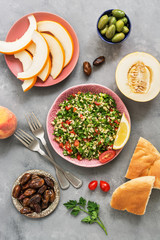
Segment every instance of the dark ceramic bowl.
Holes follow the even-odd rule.
[[[97,22],[97,32],[100,38],[107,43],[112,44],[116,44],[121,43],[127,39],[131,31],[131,23],[129,18],[125,13],[125,17],[126,17],[128,21],[127,26],[129,29],[129,31],[126,35],[125,33],[125,37],[122,41],[114,43],[110,40],[105,37],[106,36],[101,34],[99,29],[98,28],[98,23],[101,17],[106,14],[109,16],[111,15],[113,9],[109,9],[111,10],[108,10],[102,13],[99,18]]]

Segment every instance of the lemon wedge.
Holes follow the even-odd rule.
[[[130,134],[130,125],[124,113],[123,113],[119,127],[117,131],[116,137],[114,142],[113,149],[118,150],[116,149],[121,149],[127,142],[129,138]]]

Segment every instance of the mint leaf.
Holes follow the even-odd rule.
[[[89,223],[90,224],[92,220],[91,220],[90,216],[88,216],[84,218],[80,221],[82,222]]]
[[[77,206],[77,201],[75,200],[72,200],[68,201],[68,202],[63,204],[67,209],[71,209]]]
[[[87,208],[90,214],[94,211],[98,213],[97,214],[98,216],[99,209],[99,205],[97,203],[90,201],[88,201],[88,205]]]
[[[78,204],[82,207],[84,208],[86,204],[86,201],[82,196],[79,200]]]
[[[76,206],[76,208],[75,206],[71,212],[72,215],[77,216],[78,215],[80,211],[80,207],[78,206]]]

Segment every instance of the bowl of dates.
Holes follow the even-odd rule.
[[[60,192],[59,187],[57,182],[52,176],[52,175],[42,170],[29,170],[18,177],[18,178],[15,182],[12,189],[12,198],[14,206],[15,206],[20,213],[28,217],[33,218],[39,218],[44,217],[50,214],[57,206],[59,202],[60,196]]]

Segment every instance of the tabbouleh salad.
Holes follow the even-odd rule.
[[[63,153],[65,156],[68,155],[73,158],[77,158],[78,160],[85,159],[91,160],[92,159],[98,159],[100,154],[108,150],[112,149],[113,145],[120,122],[122,116],[120,112],[117,110],[115,100],[109,95],[104,93],[100,93],[96,94],[90,92],[84,93],[78,92],[77,94],[73,94],[69,96],[66,100],[59,105],[60,109],[52,123],[54,126],[54,130],[53,134],[60,147],[63,149]]]

